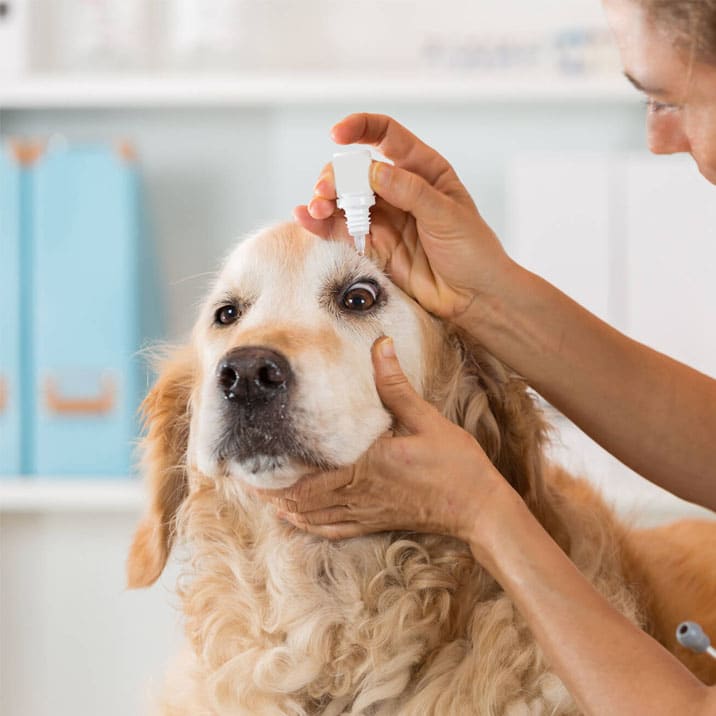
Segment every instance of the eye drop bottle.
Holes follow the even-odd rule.
[[[365,149],[350,151],[333,154],[333,166],[337,197],[337,206],[344,211],[347,225],[348,232],[353,239],[356,250],[360,255],[364,254],[366,237],[370,230],[370,207],[375,204],[375,197],[370,186],[369,175],[372,160],[370,150]]]

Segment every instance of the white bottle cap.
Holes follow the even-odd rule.
[[[370,150],[360,149],[348,152],[334,153],[333,158],[334,175],[337,195],[348,194],[373,194],[369,181],[369,175],[371,160]]]

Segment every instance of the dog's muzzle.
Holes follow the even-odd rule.
[[[235,349],[225,356],[218,366],[217,377],[220,388],[226,400],[245,410],[271,410],[274,405],[281,402],[279,398],[286,395],[293,381],[293,375],[287,359],[279,353],[267,348],[250,346]]]
[[[297,447],[289,407],[292,390],[295,382],[293,372],[287,358],[274,350],[259,346],[247,346],[231,350],[219,363],[216,370],[217,387],[224,399],[223,429],[217,444],[217,456],[221,459],[230,458],[242,462],[249,461],[251,471],[270,469],[279,464],[275,461],[297,454]]]

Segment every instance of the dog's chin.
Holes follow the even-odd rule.
[[[318,468],[286,456],[256,455],[249,458],[227,460],[225,464],[225,471],[227,476],[244,482],[254,487],[264,489],[280,489],[289,487],[297,482],[301,477],[312,472],[316,472]]]

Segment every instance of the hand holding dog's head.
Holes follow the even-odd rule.
[[[475,436],[505,477],[526,497],[539,486],[539,442],[542,426],[521,381],[515,379],[500,363],[442,322],[429,315],[392,284],[376,265],[341,242],[321,240],[295,225],[281,225],[246,240],[232,253],[203,305],[193,332],[191,346],[165,365],[144,406],[148,431],[145,443],[152,506],[138,532],[130,556],[130,582],[134,587],[149,584],[160,574],[170,550],[177,510],[194,485],[208,480],[225,501],[242,500],[246,484],[265,489],[288,488],[306,474],[353,464],[394,422],[376,391],[370,351],[377,337],[391,335],[402,367],[413,388],[448,418]]]

